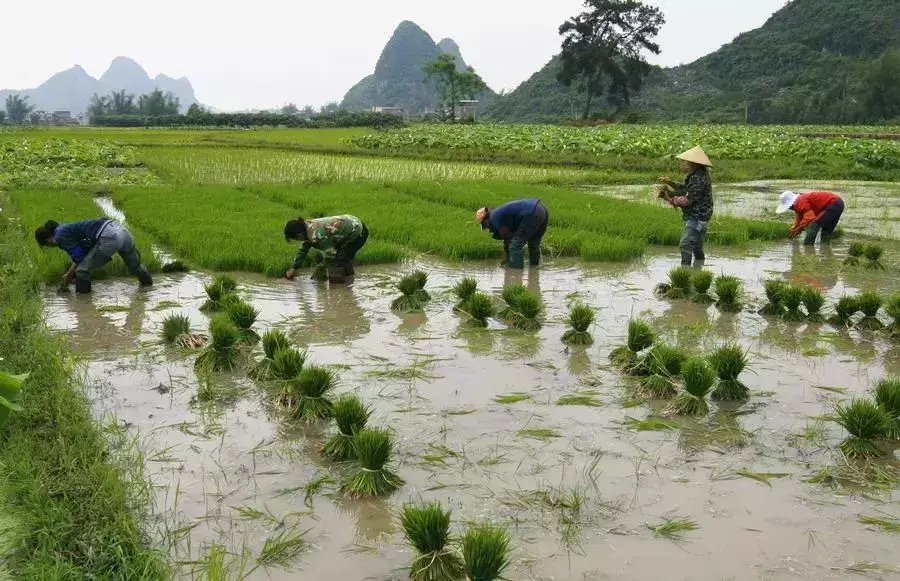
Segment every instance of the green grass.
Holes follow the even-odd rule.
[[[572,394],[563,395],[557,400],[556,405],[561,406],[574,406],[597,407],[602,407],[602,402],[597,396],[598,392],[591,390],[586,390],[584,391],[579,391]]]
[[[866,525],[875,526],[885,532],[896,533],[900,533],[900,519],[892,518],[875,517],[871,516],[859,515],[859,522]]]
[[[525,437],[548,441],[551,439],[563,437],[558,431],[550,428],[524,428],[518,431],[518,435]]]
[[[522,392],[511,392],[511,393],[499,395],[494,398],[494,402],[505,405],[509,405],[525,401],[529,401],[533,399],[530,394]]]
[[[675,518],[671,519],[665,519],[660,523],[653,525],[648,523],[644,525],[655,535],[674,541],[683,541],[686,533],[698,530],[700,528],[696,521],[686,518]]]

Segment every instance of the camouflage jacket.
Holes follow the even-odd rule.
[[[341,216],[326,217],[307,221],[307,239],[301,246],[292,264],[292,268],[299,268],[303,263],[310,249],[315,248],[319,250],[329,259],[335,256],[339,248],[348,242],[362,235],[363,225],[359,218],[351,215],[339,215]]]
[[[701,168],[693,171],[688,175],[684,184],[675,184],[674,189],[677,195],[670,200],[673,206],[682,208],[683,216],[684,221],[693,218],[705,222],[709,221],[713,214],[714,205],[710,175],[707,168]]]

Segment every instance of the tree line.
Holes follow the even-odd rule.
[[[193,104],[186,114],[148,115],[134,114],[93,116],[90,120],[91,125],[115,127],[271,127],[316,128],[359,127],[388,128],[400,127],[406,124],[402,118],[388,113],[338,111],[331,113],[322,113],[307,117],[295,114],[261,112],[257,113],[213,113]]]
[[[128,94],[123,90],[115,91],[105,96],[93,95],[88,106],[88,117],[92,120],[97,117],[133,115],[152,116],[178,115],[180,108],[179,98],[171,92],[164,93],[159,89],[155,89],[151,92],[137,97],[132,94]]]

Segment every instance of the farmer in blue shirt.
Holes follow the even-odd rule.
[[[50,220],[35,230],[35,239],[41,247],[58,247],[69,254],[72,263],[63,277],[65,287],[74,280],[77,293],[90,293],[92,272],[101,268],[117,253],[121,256],[130,273],[137,277],[143,287],[152,285],[152,279],[148,271],[141,263],[140,256],[130,232],[120,223],[106,218],[63,224]]]
[[[535,267],[539,265],[541,256],[540,249],[541,240],[547,229],[549,213],[546,207],[537,199],[522,199],[505,204],[495,209],[485,207],[476,211],[476,221],[485,229],[490,230],[494,239],[504,241],[505,264],[512,268],[520,269],[524,268],[523,246],[528,245],[530,266]]]

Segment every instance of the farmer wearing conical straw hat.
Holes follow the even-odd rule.
[[[685,226],[680,240],[681,262],[683,266],[691,266],[694,260],[698,266],[705,260],[704,243],[707,237],[708,223],[713,214],[713,202],[711,182],[708,168],[712,165],[706,153],[698,146],[675,157],[685,162],[685,169],[688,173],[684,183],[679,183],[667,177],[660,177],[657,189],[658,197],[665,200],[674,207],[682,209]],[[676,195],[671,195],[670,190]]]

